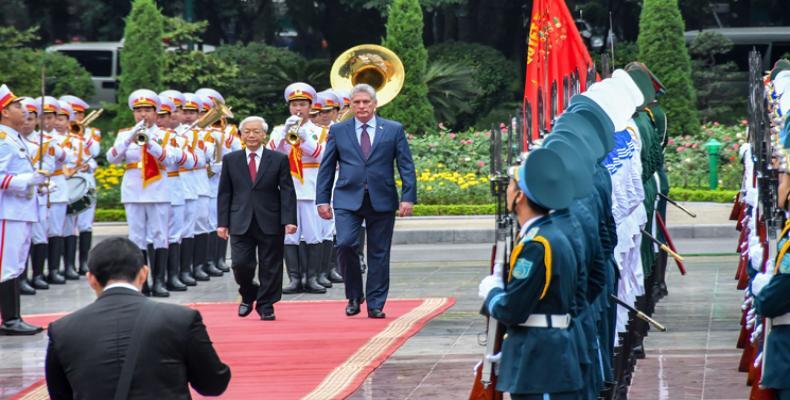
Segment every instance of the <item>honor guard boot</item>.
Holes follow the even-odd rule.
[[[329,262],[328,260],[329,268],[329,273],[328,277],[331,282],[336,283],[344,283],[344,278],[339,272],[337,266],[337,257],[334,240],[332,241],[327,241],[327,245],[329,249]]]
[[[76,261],[77,243],[78,237],[75,235],[70,235],[65,237],[64,242],[64,260],[65,278],[68,280],[79,280],[79,275],[76,269]]]
[[[44,266],[46,262],[47,254],[47,246],[46,242],[41,244],[32,244],[31,259],[33,274],[32,286],[38,290],[46,290],[50,288],[44,276]]]
[[[227,265],[226,260],[227,253],[228,241],[224,239],[219,238],[217,240],[218,246],[217,268],[224,272],[229,272],[231,268]]]
[[[282,289],[283,294],[292,294],[301,293],[303,290],[301,279],[299,257],[299,246],[293,245],[284,245],[284,256],[287,273],[290,281],[288,285]]]
[[[217,268],[216,264],[217,250],[217,244],[218,238],[216,232],[210,232],[208,236],[207,244],[206,271],[210,276],[215,277],[221,277],[224,272]]]
[[[60,261],[62,257],[63,245],[63,237],[50,237],[48,240],[47,252],[48,252],[47,266],[48,270],[48,282],[51,284],[65,284],[66,282],[65,278],[61,275],[59,270],[60,266]]]
[[[180,267],[180,245],[177,243],[173,243],[169,245],[167,256],[167,283],[166,287],[168,291],[186,291],[187,287],[180,279],[179,275]]]
[[[19,276],[20,281],[19,285],[20,289],[20,295],[36,295],[36,290],[32,286],[28,276],[29,265],[26,261],[23,273]]]
[[[169,293],[165,287],[165,279],[167,270],[168,258],[168,249],[155,249],[154,256],[155,260],[153,270],[153,286],[151,290],[152,297],[169,297]]]
[[[195,281],[208,281],[210,278],[205,269],[207,244],[208,234],[197,234],[194,239],[194,249],[193,270]]]
[[[308,261],[307,244],[304,242],[300,242],[298,246],[298,260],[299,266],[300,280],[303,290],[307,292],[308,266]]]
[[[305,292],[310,293],[321,294],[326,293],[326,288],[318,282],[318,276],[321,266],[321,248],[320,244],[307,244],[307,267],[308,265],[307,283],[305,287]]]
[[[147,277],[143,284],[142,290],[141,291],[144,296],[149,297],[151,296],[151,291],[150,287],[148,283],[148,279]],[[142,252],[143,257],[145,265],[148,265],[152,270],[151,264],[153,263],[149,263],[148,252],[145,250],[141,250]]]
[[[42,328],[33,326],[24,322],[21,317],[18,279],[10,279],[0,284],[0,315],[2,322],[0,326],[0,335],[33,335],[42,331]]]
[[[78,271],[80,275],[84,275],[88,272],[88,268],[87,263],[88,255],[92,246],[92,231],[85,231],[79,233],[79,264]]]
[[[318,247],[319,258],[318,256],[318,267],[317,282],[326,288],[332,288],[332,282],[328,279],[329,267],[329,259],[330,253],[325,241],[323,241],[314,245]]]
[[[194,252],[193,248],[194,242],[194,238],[183,238],[180,251],[180,280],[187,286],[195,286],[197,284],[192,272],[192,263]]]

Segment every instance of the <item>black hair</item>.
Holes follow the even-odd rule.
[[[524,196],[526,200],[528,206],[536,213],[541,215],[545,215],[549,213],[551,209],[548,209],[540,205],[533,201],[525,194]]]
[[[101,285],[105,286],[109,280],[116,280],[129,282],[132,283],[145,263],[142,251],[132,242],[128,238],[115,237],[104,240],[97,245],[90,251],[87,262],[89,271],[93,274]]]

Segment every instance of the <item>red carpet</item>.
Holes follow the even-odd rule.
[[[358,316],[349,318],[344,315],[345,301],[304,301],[282,302],[276,306],[277,320],[273,322],[260,321],[254,313],[245,319],[236,316],[237,304],[223,303],[197,304],[191,306],[201,311],[211,338],[222,360],[231,366],[232,378],[229,386],[222,398],[233,399],[342,399],[353,393],[371,372],[387,359],[397,348],[418,331],[431,319],[455,304],[453,298],[430,298],[432,299],[389,300],[385,309],[388,318],[381,320],[368,319],[364,311]],[[18,393],[16,399],[31,399],[46,398],[43,382]],[[45,325],[60,315],[26,316],[28,322],[39,325]]]

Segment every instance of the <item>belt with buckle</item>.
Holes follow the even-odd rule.
[[[530,315],[526,321],[518,325],[522,327],[541,328],[549,328],[566,329],[570,326],[571,318],[569,314],[556,315],[536,314]]]
[[[790,325],[790,313],[787,313],[780,316],[776,317],[772,319],[772,325]]]

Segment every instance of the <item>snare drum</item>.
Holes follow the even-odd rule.
[[[66,183],[68,194],[68,203],[67,214],[72,215],[79,214],[91,208],[96,203],[96,191],[95,187],[89,179],[79,174],[77,174],[67,179]]]

